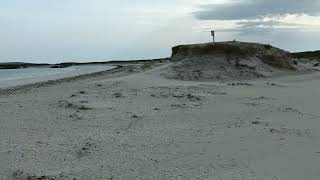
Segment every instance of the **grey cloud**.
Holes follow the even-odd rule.
[[[241,0],[239,1],[233,1],[232,3],[228,3],[220,5],[209,5],[211,4],[201,6],[201,10],[194,13],[195,17],[200,20],[229,20],[250,19],[254,19],[260,16],[270,15],[287,14],[303,14],[301,13],[312,15],[320,15],[320,0]]]
[[[248,21],[244,22],[240,22],[237,24],[241,26],[241,28],[259,28],[257,27],[266,28],[272,28],[280,26],[283,26],[288,28],[292,28],[299,27],[299,24],[297,23],[289,23],[274,21]]]
[[[291,29],[300,28],[301,26],[301,24],[297,23],[290,23],[275,21],[262,21],[256,20],[252,21],[248,20],[247,21],[243,21],[235,23],[238,25],[236,28],[226,28],[216,29],[217,31],[221,31],[225,32],[226,31],[230,31],[242,29],[256,28],[265,29],[279,29],[277,28],[286,29]],[[206,30],[210,30],[212,28],[210,28]]]
[[[226,29],[221,29],[218,31],[231,32],[236,32],[240,37],[251,36],[267,36],[275,33],[275,30],[283,32],[286,31],[297,30],[302,27],[299,24],[299,22],[295,23],[288,23],[282,22],[275,20],[278,18],[271,19],[268,21],[262,21],[263,17],[275,17],[287,14],[306,14],[315,16],[320,15],[320,0],[234,0],[229,3],[222,4],[218,5],[203,5],[200,11],[194,12],[195,17],[200,20],[234,20],[238,21],[236,28]]]
[[[297,29],[301,26],[299,24],[293,23],[287,23],[275,21],[265,21],[267,22],[261,21],[247,21],[243,22],[239,22],[236,24],[240,25],[236,28],[222,29],[218,30],[218,31],[223,32],[238,32],[238,35],[243,36],[251,35],[259,36],[263,35],[267,35],[272,32],[273,32],[274,29],[278,29],[287,30]]]

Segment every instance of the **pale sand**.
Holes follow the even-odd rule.
[[[319,111],[320,93],[320,73],[250,81],[246,83],[233,82],[197,82],[173,80],[167,79],[160,75],[168,65],[163,65],[152,70],[144,72],[133,72],[127,68],[121,68],[98,74],[47,83],[40,83],[35,86],[26,86],[1,92],[0,103],[0,176],[4,179],[22,179],[36,175],[32,178],[81,179],[166,179],[261,180],[320,180],[320,115]]]

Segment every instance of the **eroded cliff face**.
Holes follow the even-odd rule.
[[[169,69],[165,77],[186,80],[217,80],[240,79],[250,79],[262,77],[268,77],[282,72],[283,71],[296,71],[295,63],[289,52],[267,45],[254,43],[238,42],[222,42],[220,43],[211,43],[201,44],[183,45],[177,46],[172,48],[172,60],[174,63]]]

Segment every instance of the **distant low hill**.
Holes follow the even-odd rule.
[[[23,68],[27,67],[31,65],[30,63],[16,62],[3,62],[5,63],[0,63],[0,69],[16,69]]]
[[[294,58],[298,58],[309,59],[316,60],[320,60],[320,50],[318,51],[311,51],[303,52],[291,53]]]
[[[65,62],[56,64],[40,63],[34,63],[14,62],[5,62],[1,63],[0,61],[0,69],[17,69],[33,67],[41,67],[60,68],[66,68],[72,66],[91,65],[103,65],[101,64],[110,65],[115,65],[130,64],[143,63],[152,61],[155,62],[164,62],[169,60],[171,58],[157,58],[159,59],[155,59],[135,60],[126,60],[120,61],[122,60],[117,61],[113,61],[97,62],[87,62],[83,63],[73,62]]]

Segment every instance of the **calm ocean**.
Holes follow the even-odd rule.
[[[74,71],[77,69],[74,67],[69,67],[67,68],[54,69],[52,68],[34,68],[16,69],[4,69],[0,70],[0,81],[12,80],[23,79],[31,78],[42,77],[60,74],[67,73],[72,72],[70,71]]]
[[[103,65],[99,66],[94,65],[87,65],[83,66],[74,66],[66,68],[36,68],[14,69],[0,69],[0,89],[2,88],[11,87],[19,85],[23,85],[33,83],[64,78],[93,73],[103,71],[109,70],[115,68],[114,66],[107,66]]]

